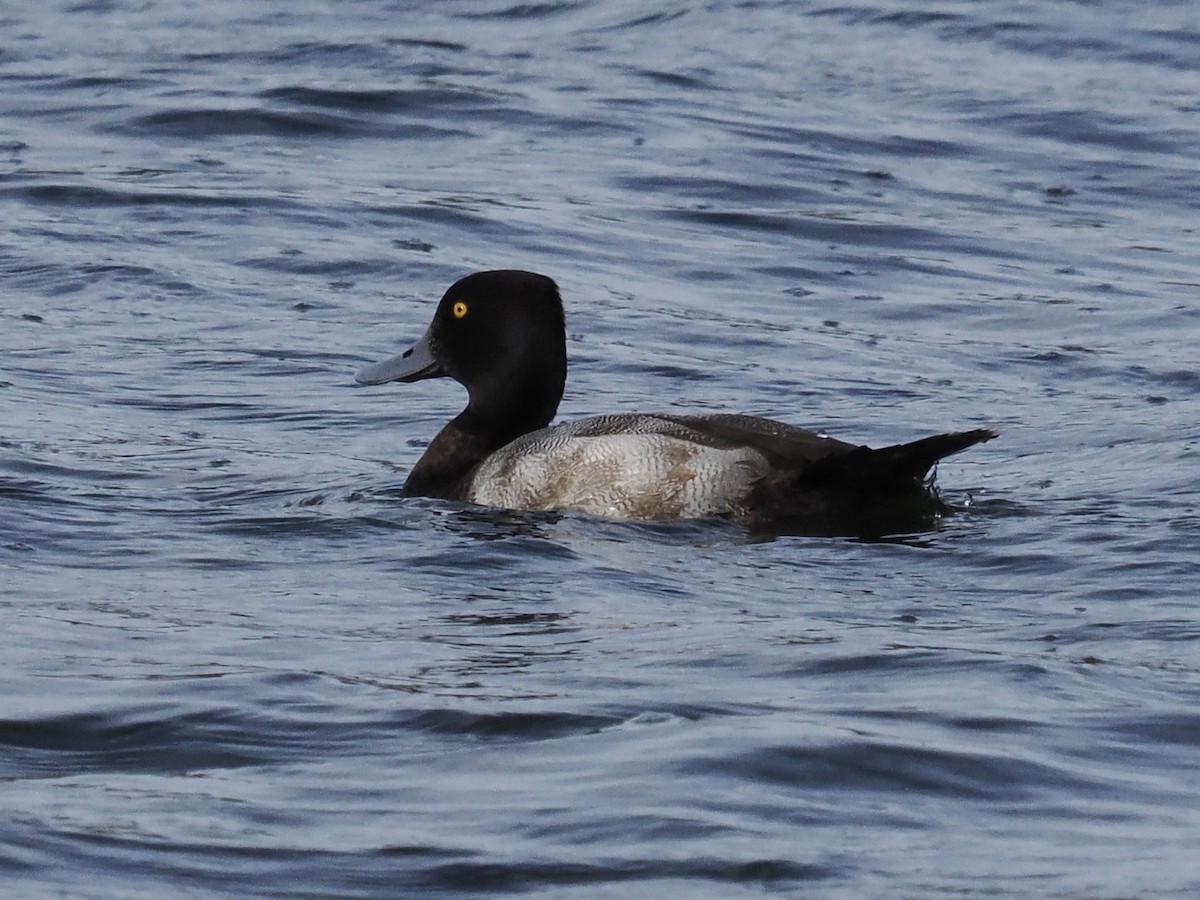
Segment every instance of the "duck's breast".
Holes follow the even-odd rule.
[[[743,514],[745,499],[752,485],[768,470],[765,456],[750,447],[713,446],[698,439],[696,434],[663,417],[630,415],[593,418],[541,430],[520,438],[488,457],[475,472],[465,498],[479,504],[506,508],[540,510],[573,510],[611,518],[657,520]]]

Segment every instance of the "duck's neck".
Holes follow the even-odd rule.
[[[477,466],[492,453],[524,434],[546,426],[555,414],[557,403],[536,409],[526,410],[524,415],[515,414],[511,409],[508,415],[497,418],[479,416],[470,405],[436,435],[410,473],[402,491],[403,496],[420,496],[447,499],[463,499],[472,474]]]
[[[423,496],[447,499],[459,499],[465,486],[466,478],[473,469],[495,449],[484,434],[464,427],[459,423],[460,416],[445,426],[433,439],[408,476],[402,492],[403,496]]]

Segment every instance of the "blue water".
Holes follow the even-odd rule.
[[[166,3],[94,0],[4,6],[0,27],[0,697],[0,883],[6,896],[571,897],[1191,897],[1200,892],[1200,465],[1199,15],[1193,2],[712,2]],[[941,496],[960,510],[932,532],[883,541],[753,536],[724,524],[642,525],[504,513],[397,496],[423,445],[466,399],[450,381],[359,389],[352,372],[419,336],[445,286],[468,271],[529,268],[558,279],[567,304],[571,375],[562,416],[638,410],[749,412],[880,445],[953,428],[996,426],[1002,437],[940,465]]]

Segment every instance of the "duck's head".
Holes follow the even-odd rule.
[[[379,384],[391,381],[411,382],[434,377],[451,377],[469,390],[469,404],[463,416],[520,433],[546,425],[553,418],[564,389],[567,368],[563,306],[556,283],[546,276],[515,269],[474,273],[456,282],[443,296],[426,333],[406,352],[358,371],[355,379],[361,384]]]

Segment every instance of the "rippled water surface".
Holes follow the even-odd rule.
[[[1200,892],[1200,463],[1199,16],[1192,2],[546,2],[199,4],[98,0],[5,6],[0,19],[0,614],[0,883],[11,896],[485,896],[1191,897]],[[450,381],[357,389],[352,372],[418,336],[447,284],[473,269],[528,268],[556,277],[567,301],[571,377],[562,416],[638,410],[751,412],[879,445],[951,428],[995,426],[1002,437],[940,465],[941,495],[960,510],[933,532],[880,542],[748,535],[726,524],[641,525],[507,513],[397,497],[408,468],[465,397]]]

